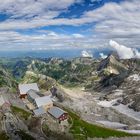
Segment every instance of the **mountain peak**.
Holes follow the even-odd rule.
[[[108,57],[101,61],[101,62],[97,70],[100,71],[104,71],[105,70],[109,73],[119,74],[121,70],[127,70],[127,67],[123,64],[121,63],[119,57],[116,52],[112,52],[112,53],[108,55]]]
[[[114,51],[110,53],[107,58],[112,58],[112,57],[118,60],[119,60],[119,56],[118,56],[117,52]]]

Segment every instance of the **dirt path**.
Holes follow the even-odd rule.
[[[49,140],[49,139],[43,131],[43,127],[42,129],[43,125],[43,124],[46,120],[44,119],[47,119],[43,117],[41,120],[41,129],[40,127],[42,135],[44,136],[45,140]]]

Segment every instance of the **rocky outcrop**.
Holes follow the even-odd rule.
[[[14,79],[7,69],[6,69],[2,67],[0,69],[0,87],[4,87],[15,88],[17,85],[16,81]]]
[[[53,85],[56,85],[56,80],[48,76],[42,74],[38,74],[31,71],[27,71],[24,77],[22,82],[25,83],[32,83],[37,82],[40,88],[45,90],[49,90]]]

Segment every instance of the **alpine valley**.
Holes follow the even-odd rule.
[[[79,57],[71,59],[51,58],[39,58],[41,59],[26,57],[28,58],[0,58],[0,93],[11,105],[11,112],[19,118],[20,130],[16,127],[16,136],[12,136],[2,127],[6,127],[3,123],[3,119],[1,119],[2,124],[0,129],[3,139],[13,138],[14,139],[50,139],[54,140],[65,139],[74,139],[78,140],[91,139],[106,138],[115,140],[118,137],[124,137],[121,139],[139,139],[138,136],[140,132],[140,82],[140,59],[119,59],[118,55],[114,52],[110,54],[104,59],[95,59],[91,57]],[[68,112],[69,118],[67,126],[62,130],[59,124],[49,117],[43,116],[37,117],[29,110],[27,108],[19,97],[18,86],[19,83],[37,83],[40,89],[43,94],[48,94],[54,85],[57,91],[53,98],[53,103]],[[1,111],[0,116],[3,118],[5,115]]]

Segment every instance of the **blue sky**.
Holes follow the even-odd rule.
[[[85,49],[94,48],[100,49],[104,48],[111,49],[109,42],[110,40],[114,40],[126,46],[136,48],[140,48],[139,44],[140,40],[140,2],[137,0],[5,0],[1,1],[0,8],[0,50],[37,50],[60,49],[81,48]]]

